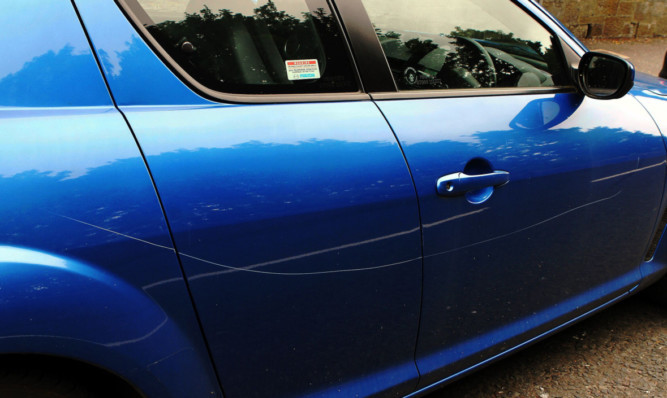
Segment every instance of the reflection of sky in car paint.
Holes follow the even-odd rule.
[[[463,29],[494,30],[500,30],[507,33],[512,32],[521,39],[549,43],[548,36],[543,28],[518,7],[508,1],[488,0],[422,0],[417,3],[403,0],[363,0],[364,5],[368,12],[373,23],[384,32],[392,31],[413,32],[417,35],[422,34],[429,35],[450,34],[458,25]]]
[[[168,20],[178,21],[182,20],[185,12],[197,12],[207,6],[214,12],[220,9],[228,9],[235,13],[241,13],[245,15],[253,15],[256,8],[260,7],[268,2],[267,0],[137,0],[156,24]],[[279,11],[285,11],[290,15],[300,18],[303,12],[309,12],[308,8],[304,0],[272,0]]]
[[[86,37],[71,3],[59,1],[48,1],[27,0],[20,2],[3,3],[0,22],[4,35],[3,58],[0,64],[0,109],[3,113],[0,119],[17,117],[3,111],[3,107],[39,107],[111,105],[109,96],[90,49]],[[0,120],[4,129],[6,121]]]
[[[391,147],[395,145],[393,137],[379,119],[362,117],[375,111],[373,105],[352,102],[337,105],[335,112],[328,104],[298,104],[286,105],[287,109],[280,112],[268,112],[273,106],[241,106],[233,112],[221,112],[220,108],[206,109],[168,107],[163,109],[129,108],[124,109],[129,119],[135,126],[156,124],[152,121],[171,117],[172,122],[151,131],[152,143],[142,143],[151,156],[205,149],[218,149],[237,148],[244,145],[295,147],[306,144],[334,142],[363,144],[372,141],[374,146]],[[4,111],[0,123],[4,136],[4,145],[0,146],[0,159],[6,160],[0,166],[0,177],[11,177],[29,170],[52,175],[66,173],[66,178],[76,178],[108,163],[108,155],[111,147],[117,160],[138,157],[137,147],[128,144],[128,135],[117,133],[126,129],[124,122],[117,113],[100,111],[78,111],[75,116],[80,123],[74,124],[54,111],[46,110],[27,119],[25,111]],[[313,127],[319,116],[327,112],[336,114],[337,127]],[[94,135],[89,134],[92,125],[103,125],[105,129],[96,129]],[[61,144],[56,152],[52,149],[54,138]],[[182,135],[187,131],[197,131],[184,140]],[[299,118],[293,117],[300,114],[313,116]],[[257,118],[258,111],[264,116]],[[254,119],[252,125],[246,122]]]
[[[47,109],[40,113],[26,110],[3,110],[0,126],[3,132],[3,144],[0,148],[0,159],[4,160],[0,168],[0,178],[8,178],[31,170],[53,176],[64,173],[61,178],[76,178],[86,174],[91,170],[109,163],[109,153],[113,152],[116,159],[138,158],[139,154],[136,147],[129,140],[129,133],[117,133],[126,131],[126,126],[119,114],[112,112],[107,112],[103,109],[73,111],[69,118],[60,111]],[[93,126],[105,126],[105,128],[95,128],[93,133]],[[58,143],[57,150],[54,150],[54,142]],[[71,118],[76,118],[77,122],[73,123]]]

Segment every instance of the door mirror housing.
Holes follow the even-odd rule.
[[[577,82],[581,90],[585,95],[595,99],[615,99],[623,97],[633,87],[635,74],[634,66],[628,61],[618,56],[610,54],[597,52],[588,52],[581,59],[577,73]]]

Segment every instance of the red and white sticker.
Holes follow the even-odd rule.
[[[285,61],[288,78],[290,80],[320,79],[320,72],[318,62],[316,59],[309,59],[307,60],[289,60]]]

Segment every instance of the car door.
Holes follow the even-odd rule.
[[[564,49],[552,26],[535,18],[536,8],[527,2],[484,0],[421,1],[418,5],[398,0],[365,0],[338,4],[344,19],[367,24],[352,41],[357,53],[367,54],[368,61],[360,62],[362,74],[373,75],[377,83],[370,92],[399,139],[414,178],[420,203],[424,251],[424,294],[416,361],[421,375],[420,388],[454,376],[497,355],[506,352],[630,291],[642,277],[639,270],[656,219],[665,175],[665,151],[661,136],[646,111],[630,96],[606,102],[583,97],[573,89],[564,57]]]
[[[412,179],[397,141],[377,107],[361,91],[341,32],[325,1],[284,0],[280,1],[121,1],[122,11],[113,2],[75,1],[99,57],[116,103],[132,127],[157,186],[210,352],[226,397],[337,395],[342,396],[365,396],[379,393],[405,395],[415,388],[418,376],[414,360],[421,295],[421,241],[417,200]],[[122,12],[128,14],[141,36]]]

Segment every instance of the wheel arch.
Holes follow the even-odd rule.
[[[145,288],[136,287],[118,276],[77,260],[22,247],[0,246],[0,364],[12,359],[21,359],[21,364],[33,359],[35,365],[47,364],[54,365],[67,363],[91,371],[98,368],[107,380],[123,380],[135,390],[152,397],[220,396],[219,388],[211,367],[209,357],[202,353],[200,336],[193,336],[192,331],[182,331],[183,319],[175,319],[173,312],[165,310],[152,296],[158,294],[173,294],[173,289],[155,293],[156,286]],[[176,278],[163,282],[166,286],[183,281]],[[195,319],[184,319],[196,323]]]
[[[29,375],[37,374],[38,379],[44,379],[44,375],[48,375],[59,382],[58,384],[65,383],[69,384],[84,383],[94,391],[104,392],[104,396],[131,398],[146,398],[141,392],[125,378],[111,371],[86,362],[64,357],[34,354],[1,354],[0,359],[0,386],[8,375],[18,376],[27,381],[31,381]]]

